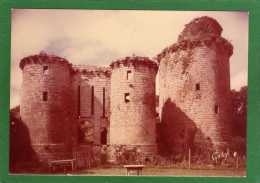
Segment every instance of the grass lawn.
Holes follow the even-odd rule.
[[[203,169],[182,169],[163,167],[147,167],[143,169],[143,171],[142,175],[147,176],[198,176],[246,176],[246,170],[244,169],[211,169],[207,170]],[[74,174],[72,175],[87,175],[85,176],[92,175],[126,175],[126,171],[125,168],[115,167],[111,168],[92,168],[84,170],[81,170],[81,171]]]

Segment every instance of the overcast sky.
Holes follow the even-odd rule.
[[[14,9],[12,12],[12,38],[11,43],[12,47],[11,58],[12,62],[11,81],[11,107],[18,105],[20,96],[20,90],[22,79],[22,74],[19,68],[19,62],[23,57],[38,53],[42,51],[64,57],[74,64],[82,64],[109,65],[113,60],[134,54],[142,56],[154,57],[164,48],[176,42],[178,36],[183,29],[185,24],[189,23],[193,19],[202,16],[210,16],[216,19],[224,29],[222,35],[234,45],[234,53],[230,60],[231,74],[231,89],[238,89],[242,86],[247,85],[248,37],[248,14],[245,12],[226,12],[206,11],[202,12],[194,11],[153,11],[113,10],[23,10]]]

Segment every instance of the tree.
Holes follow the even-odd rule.
[[[243,86],[245,87],[241,87],[240,91],[231,90],[232,100],[232,115],[233,113],[231,126],[233,130],[233,137],[231,141],[231,150],[239,152],[241,154],[245,154],[246,152],[246,143],[247,115],[247,86]]]
[[[232,123],[233,135],[235,136],[239,136],[245,138],[246,136],[247,117],[247,86],[243,86],[245,87],[241,87],[240,91],[231,90],[232,100],[232,115],[233,113],[232,119]]]

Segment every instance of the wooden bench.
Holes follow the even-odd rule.
[[[49,169],[52,173],[53,172],[55,171],[55,167],[63,167],[64,172],[66,171],[66,167],[69,166],[70,166],[72,171],[74,171],[75,167],[76,169],[75,163],[76,159],[66,159],[62,160],[55,160],[48,162]]]
[[[132,175],[142,175],[142,171],[144,167],[144,165],[124,165],[124,168],[126,168],[126,174],[127,176]]]

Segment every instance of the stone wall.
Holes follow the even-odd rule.
[[[77,111],[79,118],[79,122],[81,127],[87,129],[83,132],[85,135],[85,139],[80,143],[92,143],[96,144],[107,143],[109,132],[109,126],[110,104],[110,72],[109,68],[104,67],[82,66],[74,66],[74,70],[77,72],[76,76],[77,80],[75,86],[78,100],[77,103]]]
[[[196,26],[200,27],[194,29],[187,27],[185,29],[195,31],[189,35],[186,30],[179,38],[179,42],[165,49],[158,57],[160,63],[159,68],[159,97],[159,108],[162,125],[162,137],[164,145],[166,151],[178,153],[187,151],[187,148],[196,148],[199,144],[207,148],[210,144],[213,148],[219,149],[226,145],[229,139],[230,109],[231,109],[230,100],[230,85],[229,58],[232,53],[232,46],[226,40],[219,36],[219,31],[210,31],[208,35],[208,29],[201,29],[200,23],[204,25],[217,27],[215,23],[209,23],[206,21],[215,21],[208,18],[197,19]],[[196,36],[196,29],[198,32],[199,36]],[[193,23],[187,25],[194,26]],[[205,36],[202,35],[206,30]]]
[[[110,161],[116,161],[118,155],[124,151],[138,153],[147,156],[154,155],[157,151],[157,145],[171,155],[175,153],[185,153],[188,148],[196,149],[198,147],[220,149],[227,145],[230,138],[229,126],[231,118],[229,57],[232,55],[233,47],[228,41],[221,37],[222,28],[217,21],[209,17],[201,17],[192,21],[185,26],[176,43],[166,48],[158,55],[159,69],[158,75],[159,81],[159,105],[158,110],[161,122],[156,130],[156,104],[155,85],[158,66],[147,57],[128,57],[111,63],[110,68],[84,65],[78,66],[73,66],[62,58],[42,53],[24,58],[19,64],[23,72],[23,78],[21,102],[21,119],[28,132],[32,148],[40,161],[48,161],[52,159],[60,159],[72,157],[73,148],[83,162],[84,153],[87,147],[98,147],[94,154],[102,160],[102,144],[107,144],[106,149]]]
[[[156,153],[156,132],[155,125],[156,121],[155,100],[155,79],[157,71],[157,65],[147,58],[137,57],[128,58],[128,57],[124,59],[111,63],[112,72],[111,79],[111,105],[110,128],[110,146],[126,145],[127,146],[142,146],[141,150],[151,153]],[[113,160],[113,157],[109,158]]]
[[[76,117],[72,111],[75,107],[72,98],[73,94],[71,85],[72,77],[72,72],[71,65],[65,60],[61,58],[44,54],[37,55],[31,56],[25,58],[21,61],[20,66],[23,71],[23,78],[21,100],[21,120],[29,130],[31,144],[33,149],[36,153],[39,160],[45,162],[52,159],[61,159],[72,156],[72,147],[75,143],[76,131],[75,125]]]

